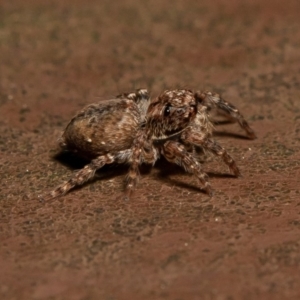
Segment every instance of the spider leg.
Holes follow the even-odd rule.
[[[76,186],[82,185],[84,183],[94,177],[95,173],[98,169],[102,167],[106,164],[110,164],[114,162],[116,158],[112,155],[108,154],[97,157],[95,160],[94,158],[88,165],[87,165],[82,169],[78,171],[67,181],[56,187],[55,189],[48,193],[44,195],[39,195],[38,198],[39,198],[41,202],[47,201],[54,198],[62,196],[68,192],[68,191]]]
[[[225,148],[224,148],[220,145],[214,140],[207,137],[207,136],[195,131],[188,131],[182,135],[182,139],[196,146],[199,146],[204,148],[202,149],[206,149],[211,152],[215,155],[221,157],[221,158],[225,164],[227,164],[233,174],[237,177],[241,177],[241,174],[234,160],[228,153]]]
[[[125,200],[129,200],[130,197],[139,179],[140,174],[139,167],[139,166],[142,162],[141,145],[142,147],[143,141],[143,136],[140,132],[134,141],[132,148],[132,154],[130,166],[129,171],[127,175],[126,181],[125,196]]]
[[[147,89],[137,89],[136,92],[128,93],[123,93],[116,96],[118,98],[124,98],[133,100],[139,102],[137,101],[144,100],[149,100],[149,94]]]
[[[239,123],[240,127],[245,130],[249,138],[254,139],[256,138],[256,135],[253,130],[249,125],[247,121],[245,120],[243,116],[235,106],[225,101],[219,94],[206,91],[204,92],[197,92],[195,93],[195,97],[200,100],[200,103],[208,108],[208,110],[211,110],[212,108],[216,108],[226,116],[231,119]]]
[[[136,92],[129,93],[125,93],[117,95],[116,97],[122,99],[129,99],[133,101],[137,104],[139,111],[141,119],[144,120],[149,105],[150,97],[147,89],[137,89]]]
[[[131,157],[131,161],[128,174],[127,175],[126,181],[125,196],[125,200],[129,200],[132,193],[136,186],[140,176],[139,166],[144,162],[150,164],[154,164],[158,157],[158,152],[155,148],[151,140],[147,139],[147,135],[143,129],[140,129],[133,143],[131,150],[132,155]]]
[[[239,169],[236,164],[234,160],[228,153],[225,148],[224,148],[215,141],[216,140],[210,139],[209,138],[204,141],[203,146],[206,149],[210,151],[217,156],[221,157],[221,158],[225,164],[227,164],[232,173],[237,177],[241,177],[242,176]]]
[[[195,157],[189,152],[187,150],[184,145],[176,141],[169,140],[162,146],[162,153],[167,160],[172,163],[176,163],[178,165],[183,167],[187,172],[191,173],[197,177],[200,182],[204,185],[205,189],[210,196],[214,194],[211,186],[208,180],[208,176],[202,169],[201,165]]]

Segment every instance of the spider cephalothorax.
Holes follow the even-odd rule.
[[[175,134],[183,129],[196,117],[197,113],[197,103],[195,98],[192,92],[187,90],[175,90],[171,91],[167,90],[158,97],[152,100],[149,106],[147,113],[147,127],[149,134],[155,138],[160,138],[169,136]]]
[[[161,154],[170,162],[180,165],[188,172],[194,174],[205,188],[208,193],[212,195],[212,190],[206,173],[202,170],[202,166],[193,150],[197,147],[207,150],[220,157],[235,175],[239,176],[240,172],[234,161],[224,148],[212,139],[213,126],[209,117],[209,111],[214,108],[240,124],[250,138],[255,138],[255,134],[236,107],[223,100],[219,95],[208,92],[195,92],[188,90],[167,90],[157,97],[150,101],[147,90],[141,89],[133,93],[119,95],[115,99],[102,101],[87,106],[74,117],[67,126],[60,139],[60,144],[62,148],[83,157],[91,159],[91,163],[75,173],[71,179],[60,185],[50,193],[40,196],[41,201],[61,196],[74,187],[82,184],[93,177],[97,170],[106,164],[117,163],[128,163],[130,167],[127,178],[126,191],[126,197],[130,196],[135,187],[139,177],[139,166],[143,163],[154,164]]]
[[[192,91],[188,90],[168,90],[163,92],[160,96],[152,100],[147,111],[147,129],[150,136],[155,139],[161,139],[176,135],[190,126],[197,127],[198,130],[207,132],[207,133],[211,134],[213,127],[211,122],[208,117],[207,111],[207,107],[202,105]]]

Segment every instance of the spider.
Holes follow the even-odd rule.
[[[255,134],[236,107],[222,99],[217,93],[194,91],[183,89],[179,90],[167,90],[151,100],[146,89],[140,89],[133,93],[126,93],[119,95],[114,99],[101,101],[87,106],[71,119],[59,140],[60,147],[92,161],[83,168],[78,171],[67,181],[58,186],[50,192],[39,196],[40,200],[44,201],[64,195],[71,189],[84,183],[94,177],[96,171],[107,164],[116,163],[129,163],[129,171],[125,191],[125,199],[129,199],[136,185],[140,175],[139,166],[143,163],[154,164],[162,154],[169,162],[182,166],[186,171],[196,176],[210,196],[214,193],[208,180],[208,176],[202,169],[201,165],[196,156],[194,150],[197,146],[207,150],[220,157],[229,167],[233,174],[237,177],[241,175],[235,162],[225,149],[212,139],[213,127],[208,114],[212,109],[216,109],[237,122],[246,131],[248,138],[255,139]]]

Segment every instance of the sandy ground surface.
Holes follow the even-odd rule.
[[[151,0],[139,1],[73,1],[2,0],[0,7],[0,294],[0,299],[219,299],[300,299],[300,198],[299,194],[300,122],[300,0],[166,1]],[[258,138],[253,141],[244,138],[244,133],[235,123],[217,126],[216,138],[235,158],[243,173],[243,179],[232,178],[224,164],[213,158],[203,164],[216,192],[212,200],[200,190],[196,179],[162,159],[152,170],[145,168],[134,197],[128,203],[119,198],[127,168],[118,166],[106,167],[98,172],[98,179],[58,199],[44,204],[37,202],[36,195],[50,190],[69,177],[74,170],[83,166],[79,162],[66,158],[57,160],[57,139],[70,118],[86,104],[142,87],[147,88],[155,95],[167,88],[207,89],[218,92],[238,106],[257,133]]]

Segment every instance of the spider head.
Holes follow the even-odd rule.
[[[183,130],[193,121],[196,116],[197,112],[197,103],[195,98],[193,92],[186,90],[175,90],[169,91],[167,90],[161,94],[158,98],[153,99],[150,103],[147,113],[146,120],[147,118],[147,126],[149,133],[157,138],[165,138]]]

